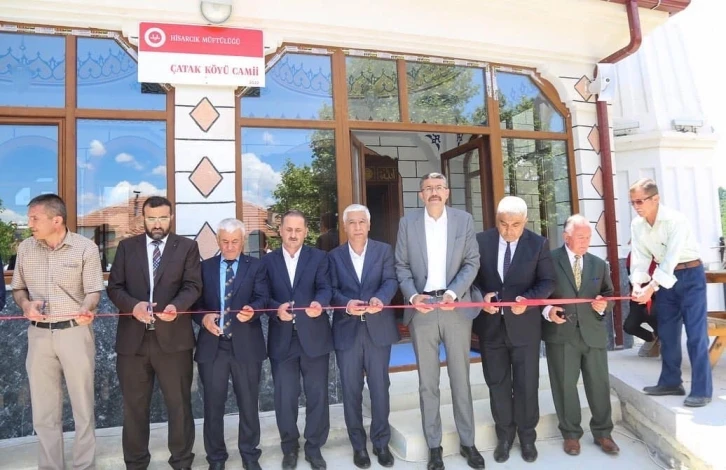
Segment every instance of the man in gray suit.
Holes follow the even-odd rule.
[[[439,388],[440,369],[439,362],[439,344],[444,344],[452,394],[455,421],[460,440],[460,453],[472,468],[481,469],[485,467],[484,459],[474,445],[475,430],[469,374],[469,361],[472,321],[478,314],[479,308],[455,308],[454,301],[471,302],[470,288],[479,268],[479,256],[471,214],[445,206],[450,192],[445,176],[438,173],[429,173],[421,178],[419,196],[425,205],[425,209],[413,211],[400,220],[395,254],[396,260],[396,271],[402,294],[415,307],[404,310],[404,322],[410,329],[418,365],[420,398],[423,430],[430,450],[427,470],[443,470]],[[431,303],[452,305],[433,309]]]

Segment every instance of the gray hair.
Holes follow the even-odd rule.
[[[233,218],[226,218],[219,222],[217,230],[218,235],[220,231],[224,231],[230,233],[240,230],[245,237],[245,226],[243,222],[237,219]]]
[[[50,217],[60,216],[64,225],[67,223],[67,210],[66,205],[62,198],[55,194],[42,194],[35,197],[28,203],[27,207],[30,208],[37,206],[41,206]]]
[[[514,196],[505,196],[499,203],[497,209],[497,214],[501,214],[520,215],[527,217],[527,212],[528,208],[526,202],[522,198]]]
[[[351,212],[365,212],[367,221],[370,222],[371,218],[369,209],[365,205],[357,204],[351,204],[344,210],[343,215],[343,219],[344,223],[347,223],[348,215]]]
[[[426,180],[431,179],[435,179],[442,180],[443,182],[443,186],[447,188],[448,188],[448,184],[446,176],[440,173],[436,172],[431,172],[424,175],[420,178],[420,189],[423,189],[423,185]]]
[[[639,189],[642,189],[646,195],[650,197],[659,193],[658,188],[654,180],[649,178],[641,178],[633,183],[630,187],[629,192],[635,191]]]
[[[571,236],[575,228],[580,227],[586,227],[591,228],[589,220],[580,214],[574,214],[568,218],[565,224],[564,231],[566,233]]]

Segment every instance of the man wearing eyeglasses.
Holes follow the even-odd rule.
[[[645,304],[657,290],[655,305],[658,314],[658,332],[661,344],[662,369],[657,385],[645,387],[644,392],[649,395],[685,395],[681,374],[681,328],[685,326],[687,338],[687,348],[692,370],[692,381],[690,394],[684,401],[684,406],[699,407],[707,405],[712,398],[712,376],[708,353],[709,342],[707,330],[706,281],[704,267],[700,259],[699,248],[686,216],[661,204],[657,184],[651,179],[639,179],[630,188],[630,202],[638,215],[631,223],[632,241],[630,282],[633,286],[632,292],[633,300]],[[652,256],[658,266],[652,276],[647,273]]]
[[[460,452],[471,468],[485,468],[485,461],[475,446],[475,430],[470,382],[470,352],[472,321],[478,314],[479,308],[455,308],[454,301],[471,302],[471,287],[479,267],[479,255],[476,243],[473,218],[466,212],[445,206],[450,193],[445,175],[438,173],[429,173],[421,178],[419,195],[426,208],[413,211],[400,220],[395,252],[397,276],[403,296],[413,305],[404,311],[404,324],[410,328],[419,374],[419,389],[423,430],[429,449],[428,470],[443,470],[439,381],[440,377],[439,346],[444,343],[454,411],[454,419],[459,436]],[[452,305],[433,309],[431,303]]]
[[[569,455],[575,456],[580,454],[580,439],[583,435],[581,424],[581,409],[577,384],[581,371],[591,413],[590,428],[595,443],[605,453],[613,455],[619,453],[619,448],[612,438],[613,423],[611,416],[610,386],[607,359],[607,334],[605,314],[613,305],[602,298],[612,296],[614,291],[607,262],[588,252],[592,234],[592,229],[588,220],[577,213],[567,219],[564,231],[565,245],[552,251],[556,283],[551,299],[596,299],[592,302],[556,306],[548,305],[541,312],[546,321],[543,325],[543,339],[546,343],[546,352],[552,393],[561,432],[564,439],[563,450]]]
[[[125,239],[119,244],[108,280],[108,296],[120,312],[126,314],[119,317],[116,340],[117,370],[123,401],[123,418],[122,446],[127,469],[147,469],[151,457],[148,449],[150,418],[150,406],[155,376],[159,383],[168,413],[168,445],[171,455],[168,463],[175,469],[191,468],[193,460],[194,426],[191,407],[192,355],[195,344],[191,316],[177,312],[188,312],[201,294],[202,286],[199,249],[195,241],[171,233],[172,203],[164,197],[152,196],[145,201],[142,208],[144,219],[145,234]]]

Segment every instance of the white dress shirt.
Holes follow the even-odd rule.
[[[296,270],[298,263],[302,247],[298,251],[292,255],[283,247],[281,251],[282,251],[289,277],[291,286],[294,286],[294,282]]]
[[[574,266],[575,260],[575,253],[571,251],[567,245],[564,245],[566,251],[568,255],[569,262],[572,269]],[[549,317],[549,312],[553,306],[547,305],[542,312],[543,317],[548,321],[553,321]],[[580,259],[580,272],[584,274],[584,260],[585,258],[583,254]],[[597,313],[602,316],[606,312],[603,310],[602,312],[596,310]],[[573,276],[574,274],[574,268],[573,270]]]
[[[505,254],[506,252],[507,242],[499,235],[499,243],[498,254],[497,269],[501,279],[504,281],[504,273],[503,271]],[[518,244],[519,239],[516,240],[510,243],[510,248],[511,256],[510,261],[513,260],[515,251]]]
[[[448,221],[446,208],[445,207],[438,221],[429,215],[427,209],[424,209],[424,221],[428,271],[427,276],[427,281],[424,287],[424,291],[427,292],[446,289],[447,285],[446,275],[447,267],[447,260],[446,258],[448,238]],[[449,294],[455,301],[456,295],[452,290],[447,290],[445,294]],[[408,301],[412,303],[414,297],[419,294],[415,294]]]
[[[153,256],[155,249],[154,240],[146,234],[148,269],[149,277],[150,297],[149,302],[153,302],[154,294],[154,283],[153,260]],[[168,238],[168,234],[165,237],[161,239],[161,243],[159,245],[159,250],[162,256]]]
[[[636,217],[631,223],[631,272],[630,281],[633,286],[648,283],[652,278],[648,273],[652,256],[658,265],[655,270],[652,277],[658,284],[666,288],[671,288],[677,281],[674,271],[677,264],[696,260],[700,258],[699,248],[691,229],[689,220],[681,213],[659,204],[657,215],[652,226],[642,217]]]
[[[362,274],[367,247],[368,242],[367,240],[360,255],[356,254],[352,247],[348,243],[349,251],[352,263],[359,281],[362,282]]]

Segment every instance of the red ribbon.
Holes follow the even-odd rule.
[[[453,302],[454,308],[493,307],[535,306],[560,305],[566,305],[584,303],[591,303],[597,300],[604,301],[610,301],[631,300],[631,297],[603,297],[599,299],[572,298],[570,299],[524,299],[520,301],[494,302]],[[438,308],[444,306],[451,307],[453,304],[433,303],[424,303],[426,304],[408,305],[390,305],[379,307],[383,309],[403,309],[420,307],[433,308]],[[132,316],[132,313],[120,313],[97,313],[92,316],[101,318],[106,317],[111,317]],[[220,311],[184,311],[175,313],[179,315],[188,314],[204,314],[209,313],[216,314]],[[26,320],[26,316],[0,316],[0,320]],[[55,319],[70,318],[75,318],[79,314],[66,314],[64,315],[53,315],[49,317]],[[261,312],[276,312],[277,308],[271,308],[267,309],[256,309],[254,313]],[[297,307],[286,309],[289,311],[303,311],[310,307]],[[326,309],[346,309],[346,306],[331,306],[322,308]],[[158,314],[162,312],[154,312]]]

